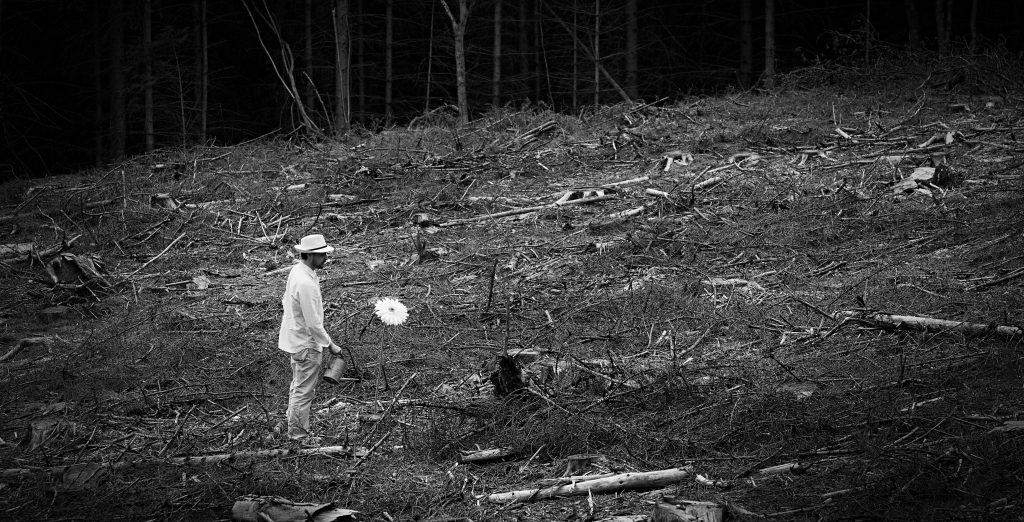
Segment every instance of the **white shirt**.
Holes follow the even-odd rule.
[[[324,314],[319,279],[315,271],[300,261],[290,271],[282,300],[283,308],[283,316],[279,336],[279,349],[289,353],[297,353],[306,348],[321,352],[323,347],[330,346],[333,342],[323,326]]]

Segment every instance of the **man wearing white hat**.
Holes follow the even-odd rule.
[[[325,347],[338,355],[341,351],[340,347],[333,342],[324,327],[324,314],[319,279],[315,271],[323,267],[327,259],[327,254],[334,250],[320,234],[306,235],[294,248],[300,255],[300,261],[290,270],[283,298],[283,317],[279,335],[279,349],[290,354],[292,374],[287,415],[287,434],[290,439],[313,443],[310,433],[310,406],[314,398],[316,385],[322,362],[322,352]]]

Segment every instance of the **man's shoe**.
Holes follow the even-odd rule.
[[[312,436],[308,436],[297,439],[292,439],[292,441],[301,447],[306,448],[313,448],[322,446],[322,440],[320,437]]]

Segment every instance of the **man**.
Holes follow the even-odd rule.
[[[323,267],[327,259],[327,254],[334,250],[319,233],[303,237],[295,249],[300,255],[300,261],[290,270],[283,298],[283,317],[279,334],[279,349],[290,354],[292,374],[287,415],[287,436],[293,440],[314,444],[317,440],[310,435],[310,407],[315,395],[315,389],[322,362],[322,351],[326,347],[336,354],[341,354],[341,348],[333,342],[324,327],[324,314],[319,279],[315,271]]]

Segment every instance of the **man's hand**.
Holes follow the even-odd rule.
[[[330,351],[335,355],[339,355],[343,352],[342,351],[341,347],[336,344],[332,342],[330,346],[329,347]]]

